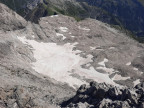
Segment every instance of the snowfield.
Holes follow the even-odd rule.
[[[105,82],[111,84],[116,85],[113,81],[113,80],[109,78],[109,74],[105,74],[97,72],[92,66],[88,69],[87,69],[80,67],[84,64],[87,64],[91,62],[92,62],[93,55],[87,55],[87,57],[85,58],[83,58],[78,54],[82,51],[76,50],[74,51],[73,49],[77,43],[70,44],[70,43],[65,44],[61,46],[56,44],[57,43],[48,43],[38,42],[34,40],[29,40],[24,37],[18,37],[18,39],[24,43],[32,46],[34,50],[33,51],[36,62],[33,62],[33,69],[39,73],[46,75],[58,81],[65,83],[67,83],[74,88],[76,87],[74,86],[79,86],[86,83],[84,80],[85,79],[92,79],[100,83]],[[103,65],[101,66],[105,67],[105,62],[109,62],[108,61],[107,59],[103,59],[105,60],[98,64]],[[80,78],[75,77],[72,75],[78,75]]]

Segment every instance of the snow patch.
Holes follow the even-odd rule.
[[[83,65],[92,62],[93,55],[89,55],[88,54],[86,58],[81,57],[79,54],[76,53],[79,53],[79,50],[73,50],[73,48],[79,43],[72,43],[74,44],[69,43],[62,45],[58,45],[55,43],[48,43],[38,42],[34,40],[29,40],[24,37],[18,37],[18,39],[24,43],[32,46],[34,50],[33,51],[36,62],[33,62],[33,69],[39,73],[45,75],[49,76],[49,77],[61,82],[66,83],[67,83],[74,88],[75,88],[75,85],[79,86],[86,83],[84,80],[85,78],[88,79],[92,79],[100,83],[105,82],[109,84],[116,85],[117,85],[114,81],[109,78],[109,74],[106,74],[100,73],[93,68],[95,67],[90,67],[89,69],[85,69],[81,67]],[[72,76],[72,74],[76,74],[80,76],[81,78],[79,79],[75,77]],[[104,61],[100,63],[101,65],[105,66],[104,63],[108,61],[106,58]],[[75,71],[72,71],[73,70]]]
[[[138,84],[140,83],[140,79],[136,79],[138,80],[133,81],[134,85],[134,87]]]
[[[79,29],[86,31],[90,31],[90,29],[85,27],[78,26]]]
[[[63,40],[67,38],[62,34],[58,33],[56,33],[57,36],[61,36],[63,39]]]
[[[144,72],[140,72],[140,75],[144,74],[142,73]]]
[[[96,69],[100,69],[105,71],[106,73],[110,74],[114,73],[114,69],[112,68],[101,67],[97,67]]]
[[[58,15],[51,15],[50,17],[54,18],[52,17],[58,17]]]
[[[60,27],[59,29],[63,32],[67,32],[68,30],[68,28],[66,27]]]
[[[91,51],[92,50],[96,49],[96,47],[94,47],[90,46]]]
[[[73,38],[76,36],[71,36]]]
[[[89,63],[86,64],[87,68],[88,67],[92,65]]]
[[[105,67],[105,63],[108,62],[108,58],[107,60],[105,57],[103,61],[98,63],[100,65],[104,67]]]
[[[112,68],[107,68],[105,64],[107,61],[108,63],[108,59],[104,58],[104,60],[103,61],[98,63],[101,67],[97,67],[96,69],[100,69],[103,70],[109,74],[110,74],[114,73],[114,69]]]
[[[133,70],[138,71],[138,68],[133,68]]]
[[[129,77],[122,77],[121,75],[117,74],[112,78],[112,79],[116,81],[119,80],[126,80],[131,78]]]
[[[129,62],[125,65],[130,66],[131,64],[131,62]]]
[[[34,34],[33,36],[32,34],[32,38],[35,38]]]

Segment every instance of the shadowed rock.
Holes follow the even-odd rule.
[[[138,89],[139,85],[142,89],[143,88],[142,83],[138,85],[137,84],[135,88],[123,88],[106,86],[106,84],[102,83],[99,84],[95,82],[90,82],[90,86],[88,87],[86,87],[83,85],[78,89],[78,91],[83,89],[86,92],[82,92],[80,93],[75,95],[74,97],[70,99],[69,104],[65,105],[69,108],[73,108],[73,106],[75,106],[80,105],[79,108],[83,106],[87,107],[89,105],[90,106],[94,106],[90,108],[143,108],[144,104],[142,99],[143,97],[138,97],[138,94],[137,94],[140,89]],[[142,96],[143,96],[144,92],[142,92]],[[86,97],[86,98],[83,97],[87,96]],[[81,106],[80,104],[78,103],[81,103]],[[64,107],[63,105],[62,107]]]

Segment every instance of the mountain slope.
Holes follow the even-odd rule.
[[[142,36],[144,29],[144,13],[143,15],[144,8],[143,6],[139,1],[135,0],[95,0],[91,1],[87,0],[77,0],[80,2],[87,2],[89,5],[98,7],[106,11],[113,16],[113,17],[118,19],[118,20],[121,24],[123,26],[127,29],[133,32],[134,34],[135,32],[138,36]],[[98,20],[102,20],[104,19],[100,19]],[[114,23],[112,22],[111,22],[112,24]],[[93,14],[95,14],[94,12]]]
[[[77,16],[79,16],[79,13],[83,13],[85,12],[76,1],[72,0],[63,0],[59,1],[55,0],[32,0],[34,1],[29,0],[25,1],[14,0],[10,1],[8,0],[4,1],[6,0],[0,0],[0,2],[4,3],[5,4],[22,16],[28,20],[38,23],[39,18],[46,16],[48,16],[59,13],[64,14],[75,17],[77,20],[81,19]]]
[[[131,87],[132,88],[138,84],[140,84],[139,86],[143,91],[143,86],[139,83],[144,82],[144,53],[144,44],[139,43],[120,31],[110,27],[110,25],[106,24],[94,19],[87,19],[77,22],[74,18],[62,15],[54,15],[47,17],[42,17],[37,24],[30,22],[25,21],[25,19],[21,17],[13,11],[4,5],[0,3],[0,19],[1,17],[0,24],[1,24],[0,31],[0,99],[0,107],[9,108],[51,108],[55,108],[62,107],[61,104],[66,101],[71,97],[75,95],[76,89],[82,84],[88,84],[92,81],[96,81],[100,85],[109,85],[118,89],[123,88],[127,90],[125,100],[130,98],[135,99],[133,95],[136,91],[131,93],[127,87]],[[138,89],[138,94],[135,101],[136,105],[142,104],[143,94],[144,92]],[[104,103],[105,98],[102,97],[100,101]],[[92,101],[95,101],[95,98],[92,98]],[[115,102],[115,99],[110,101]],[[134,108],[138,108],[135,105]]]
[[[144,8],[143,1],[141,0],[93,0],[60,0],[62,1],[54,0],[32,0],[34,1],[29,0],[25,1],[21,0],[10,0],[12,1],[6,0],[0,0],[0,2],[4,3],[28,20],[38,23],[38,21],[40,17],[49,16],[55,14],[62,14],[74,17],[77,20],[81,20],[90,17],[112,25],[112,26],[131,34],[133,34],[133,37],[139,41],[139,42],[143,42],[144,30],[144,13],[143,15]]]
[[[36,27],[40,27],[37,25],[33,25],[24,20],[24,19],[8,8],[4,5],[0,3],[0,19],[1,17],[0,24],[0,76],[0,108],[29,108],[27,107],[34,108],[48,108],[46,107],[53,108],[57,108],[57,104],[59,104],[68,97],[74,93],[74,90],[67,85],[66,84],[62,84],[46,76],[36,73],[34,69],[32,69],[32,65],[31,63],[35,61],[35,59],[32,50],[28,45],[22,43],[17,37],[21,35],[23,33],[31,37],[32,35],[30,31]],[[22,27],[20,26],[23,25]]]

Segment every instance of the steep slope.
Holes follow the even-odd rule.
[[[12,1],[6,0],[0,0],[0,2],[4,3],[21,15],[28,20],[38,23],[39,18],[56,14],[62,14],[74,17],[76,20],[80,20],[91,17],[92,18],[96,19],[109,24],[124,31],[125,32],[135,35],[136,36],[132,36],[140,42],[143,42],[144,30],[144,17],[143,13],[144,9],[143,1],[141,0],[60,0],[62,1],[56,0],[26,0],[28,1],[22,0],[10,0]]]
[[[144,8],[142,4],[137,0],[92,0],[94,1],[88,0],[77,0],[80,2],[87,2],[89,5],[98,7],[106,11],[110,14],[111,14],[113,18],[116,18],[121,25],[127,29],[133,32],[134,33],[135,33],[139,36],[143,36],[144,26],[143,27],[144,23],[144,13],[143,15]],[[113,24],[116,22],[111,22],[111,24]],[[95,15],[94,11],[92,15]],[[98,19],[102,21],[104,20],[102,19]]]
[[[110,27],[110,26],[97,20],[91,19],[86,19],[82,21],[78,22],[73,18],[71,17],[60,15],[55,15],[41,18],[38,24],[31,23],[26,21],[14,12],[9,9],[4,5],[0,3],[0,8],[4,9],[0,13],[1,22],[0,35],[0,82],[2,82],[0,85],[1,90],[0,95],[0,106],[6,107],[15,108],[15,106],[19,108],[26,107],[26,108],[31,107],[37,108],[42,107],[46,108],[57,107],[64,101],[74,95],[74,91],[82,84],[87,84],[93,80],[99,83],[105,83],[122,88],[123,86],[132,87],[144,81],[144,75],[143,71],[144,67],[144,55],[143,53],[144,49],[144,45],[139,43],[132,39],[122,32]]]
[[[60,0],[62,1],[56,0],[23,0],[25,1],[21,0],[10,0],[12,1],[6,0],[0,0],[0,2],[5,4],[22,16],[26,19],[31,21],[34,22],[38,23],[38,20],[42,17],[60,13],[63,14],[75,17],[78,20],[80,20],[79,13],[83,13],[85,12],[78,3],[74,0]]]
[[[21,17],[14,12],[8,8],[1,4],[0,9],[0,29],[7,30],[21,29],[25,27],[27,22]],[[11,14],[12,15],[9,14],[10,12]]]
[[[0,3],[0,8],[2,9],[0,12],[1,23],[0,34],[0,83],[1,81],[0,88],[0,108],[29,108],[27,107],[33,108],[31,107],[38,108],[56,108],[59,103],[69,96],[74,93],[74,90],[68,86],[64,84],[62,84],[46,76],[36,73],[34,69],[33,70],[32,65],[31,63],[35,61],[32,50],[28,45],[20,43],[22,42],[16,37],[19,36],[23,33],[28,36],[32,37],[32,35],[30,31],[35,27],[40,27],[37,25],[31,25],[33,24],[27,22],[21,17],[11,10],[6,7],[5,5],[1,4]],[[23,25],[22,27],[20,26]]]

